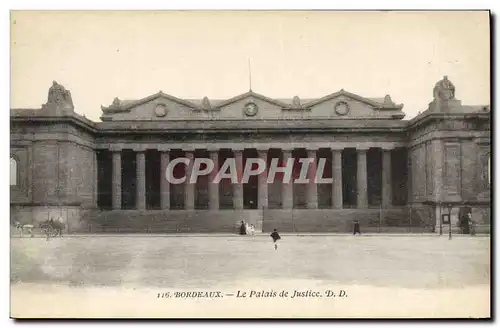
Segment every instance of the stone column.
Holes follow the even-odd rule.
[[[238,181],[236,184],[233,184],[233,203],[235,209],[243,209],[244,205],[243,185],[241,181],[243,169],[243,150],[233,150],[234,158],[235,158],[237,175]]]
[[[217,149],[209,149],[210,158],[214,164],[214,169],[210,172],[209,179],[209,210],[215,210],[219,209],[219,184],[213,182],[219,170],[219,162],[218,158],[219,154]]]
[[[414,176],[413,168],[414,164],[412,158],[412,150],[411,148],[407,148],[407,178],[406,182],[407,194],[407,204],[410,205],[412,204],[414,199],[413,194],[413,188],[414,182],[412,181]]]
[[[259,174],[258,179],[258,208],[260,209],[269,207],[268,206],[268,189],[267,178],[268,170],[267,166],[268,150],[258,150],[258,154],[259,158],[265,162],[266,168],[263,173]]]
[[[112,205],[113,209],[121,209],[122,190],[121,181],[121,150],[114,150],[112,154]]]
[[[99,168],[97,154],[95,149],[94,149],[92,154],[93,162],[93,204],[96,208],[98,205],[98,184]]]
[[[136,206],[138,210],[144,210],[146,207],[146,164],[145,151],[137,151],[136,154],[136,179],[137,183],[136,194]]]
[[[190,159],[189,160],[189,163],[186,168],[185,194],[185,209],[188,210],[193,210],[195,206],[195,188],[196,184],[194,183],[189,183],[193,167],[194,161],[194,150],[190,150],[192,151],[187,151],[185,152],[186,158]]]
[[[170,156],[169,155],[169,150],[165,150],[161,152],[161,170],[160,175],[161,179],[160,184],[161,204],[161,208],[162,210],[166,210],[170,208],[170,184],[167,179],[166,170],[169,163]]]
[[[315,162],[309,163],[308,176],[309,183],[307,185],[307,208],[314,209],[318,208],[317,184],[315,180],[317,168],[316,151],[318,150],[312,149],[308,149],[307,154],[308,158],[313,158]]]
[[[357,151],[357,208],[368,208],[367,189],[367,150],[369,149],[363,148],[358,148]]]
[[[382,172],[382,205],[384,208],[388,208],[392,206],[392,178],[391,157],[391,153],[392,155],[391,149],[383,149]]]
[[[291,177],[289,182],[287,183],[283,182],[282,187],[282,208],[285,209],[292,209],[293,207],[293,177]],[[292,149],[282,149],[283,159],[283,165],[287,165],[288,159],[292,158]]]
[[[333,208],[337,209],[341,209],[343,206],[343,193],[342,170],[342,149],[332,149],[332,175],[333,179],[332,188],[332,202]]]

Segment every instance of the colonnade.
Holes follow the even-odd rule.
[[[367,150],[371,147],[364,147],[356,146],[357,168],[356,172],[357,208],[368,208]],[[342,155],[343,148],[331,148],[332,178],[332,208],[339,209],[343,208]],[[146,148],[135,149],[136,159],[136,208],[140,210],[146,209]],[[121,149],[110,148],[112,155],[112,209],[121,209],[122,203],[122,180],[121,168],[122,162]],[[382,207],[390,207],[392,202],[391,157],[392,147],[382,147],[382,152]],[[318,148],[308,148],[307,153],[308,158],[315,158],[314,163],[310,163],[310,168],[307,176],[309,180],[306,186],[307,208],[313,209],[318,208],[318,195],[317,184],[314,180],[315,170],[318,164],[317,155]],[[166,210],[170,208],[170,184],[166,176],[167,167],[170,161],[170,149],[161,149],[161,180],[160,184],[161,204],[161,209]],[[189,210],[195,209],[195,199],[196,185],[188,182],[192,172],[195,153],[193,148],[183,150],[190,163],[186,168],[186,179],[184,191],[184,209]],[[266,174],[260,174],[257,181],[258,187],[257,208],[268,208],[268,183]],[[283,182],[281,192],[282,208],[287,209],[293,208],[293,178],[288,182]],[[219,188],[217,183],[208,183],[208,208],[212,210],[219,210]],[[237,183],[232,184],[233,192],[233,209],[244,209],[243,185],[240,178]],[[243,168],[243,148],[232,149],[237,168]],[[215,163],[215,168],[219,168],[219,148],[208,148],[209,158]],[[282,160],[285,164],[292,156],[293,148],[281,147]],[[257,149],[258,157],[268,164],[269,149]],[[211,170],[208,181],[213,181],[218,170]]]

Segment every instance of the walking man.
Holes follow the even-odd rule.
[[[277,250],[278,247],[277,242],[277,241],[281,239],[280,235],[279,234],[275,228],[274,231],[270,234],[272,235],[270,235],[273,240],[275,250]]]
[[[354,220],[354,228],[353,235],[356,235],[356,233],[360,233],[358,234],[361,235],[360,228],[360,226],[358,220]]]

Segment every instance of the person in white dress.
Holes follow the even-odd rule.
[[[247,231],[250,233],[248,234],[254,236],[255,232],[255,228],[253,224],[249,226]]]

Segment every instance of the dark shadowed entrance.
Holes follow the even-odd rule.
[[[467,206],[465,207],[460,207],[458,217],[459,215],[459,222],[462,234],[470,234],[470,230],[468,218],[468,215],[471,214],[471,208]]]

